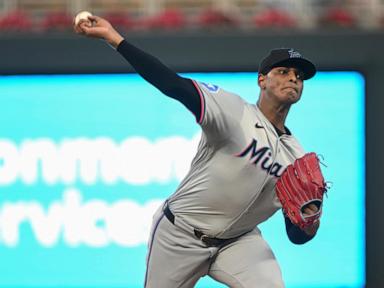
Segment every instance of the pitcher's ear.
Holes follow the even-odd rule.
[[[265,89],[266,87],[266,76],[262,74],[259,74],[258,77],[258,84],[261,89]]]

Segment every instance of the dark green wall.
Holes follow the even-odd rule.
[[[367,259],[367,287],[384,287],[384,277],[382,260],[384,255],[384,229],[383,220],[384,187],[381,174],[384,162],[382,150],[384,146],[383,126],[384,120],[383,112],[384,102],[382,92],[384,85],[384,32],[373,32],[340,30],[336,31],[299,32],[295,31],[279,32],[275,31],[251,32],[228,31],[216,32],[197,32],[167,33],[163,32],[149,33],[134,33],[127,36],[131,41],[147,51],[155,55],[171,67],[179,71],[251,71],[257,69],[259,59],[264,56],[266,52],[275,47],[294,47],[316,63],[320,70],[358,70],[364,74],[367,82],[366,115],[366,179],[367,195],[366,199]],[[0,74],[59,73],[87,73],[128,72],[132,71],[125,61],[112,49],[101,41],[83,38],[72,34],[40,35],[0,35]],[[340,213],[343,213],[342,206],[340,202]]]

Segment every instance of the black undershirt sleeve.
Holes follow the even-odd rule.
[[[314,238],[315,234],[311,236],[307,234],[297,226],[292,223],[289,218],[284,215],[286,228],[286,232],[290,241],[295,244],[303,244],[309,241]]]
[[[118,45],[117,50],[132,66],[139,75],[166,95],[181,102],[184,105],[195,115],[196,119],[200,119],[201,109],[201,101],[199,92],[193,83],[191,79],[185,78],[180,76],[175,72],[166,66],[153,56],[145,52],[124,40]]]

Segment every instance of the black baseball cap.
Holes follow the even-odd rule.
[[[274,49],[270,51],[269,55],[264,58],[261,63],[259,67],[259,73],[264,75],[268,73],[272,69],[276,67],[295,67],[299,69],[303,72],[304,76],[304,80],[310,79],[315,75],[316,71],[316,67],[312,62],[307,59],[303,58],[301,54],[297,51],[291,48],[280,48],[278,49]]]

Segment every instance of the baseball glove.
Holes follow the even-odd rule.
[[[314,221],[320,218],[322,211],[322,204],[324,194],[327,190],[326,184],[320,168],[319,162],[320,162],[316,154],[314,152],[305,154],[302,158],[297,159],[294,163],[288,166],[276,183],[276,194],[282,205],[283,210],[286,215],[290,219],[292,223],[302,228],[312,225]],[[303,211],[306,206],[312,203],[317,206],[318,210],[315,214],[309,215],[304,215]]]

